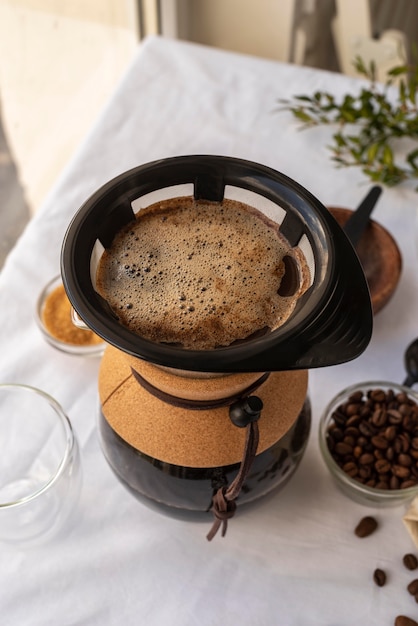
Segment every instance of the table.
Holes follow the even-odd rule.
[[[101,454],[96,431],[98,359],[82,359],[57,352],[43,341],[34,321],[35,300],[44,284],[58,271],[61,242],[72,215],[92,192],[112,177],[132,167],[159,158],[187,154],[219,154],[253,160],[272,167],[299,181],[326,205],[357,206],[370,186],[358,171],[334,169],[326,148],[330,130],[323,128],[301,132],[290,113],[277,111],[277,99],[322,89],[339,95],[358,88],[358,81],[345,76],[216,50],[188,43],[153,37],[143,42],[121,82],[86,139],[11,252],[0,275],[0,381],[33,384],[54,396],[68,413],[80,442],[84,472],[84,483],[75,524],[63,539],[29,551],[1,543],[0,578],[0,616],[4,626],[57,624],[61,626],[131,624],[195,626],[237,625],[262,626],[314,626],[391,625],[399,613],[418,617],[418,607],[404,589],[411,577],[402,564],[402,555],[415,549],[402,521],[404,507],[377,511],[351,502],[336,489],[320,457],[317,439],[317,424],[323,407],[342,387],[363,380],[404,380],[403,351],[417,333],[418,291],[416,233],[416,195],[412,185],[385,191],[373,215],[402,245],[404,265],[401,281],[392,301],[376,316],[372,340],[364,354],[351,363],[310,372],[313,425],[307,451],[295,476],[281,493],[231,521],[226,537],[207,542],[205,524],[181,522],[159,515],[141,505],[116,481]],[[371,538],[360,540],[352,532],[359,519],[366,514],[377,515],[381,527]],[[386,569],[390,577],[384,589],[374,585],[371,578],[375,566]]]

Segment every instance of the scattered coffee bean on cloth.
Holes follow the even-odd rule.
[[[413,619],[406,616],[400,615],[396,617],[394,624],[394,626],[418,626],[418,622]]]
[[[385,571],[379,568],[376,568],[373,574],[373,579],[376,585],[380,587],[383,587],[386,583],[387,577]]]
[[[407,587],[408,592],[412,595],[415,596],[418,594],[418,579],[415,579],[409,583]]]
[[[360,538],[364,538],[370,536],[374,532],[375,532],[378,527],[378,522],[374,517],[370,516],[366,516],[361,519],[358,523],[354,531],[355,535]]]
[[[405,554],[403,558],[403,563],[406,568],[411,571],[417,569],[418,565],[418,561],[417,557],[413,554]]]

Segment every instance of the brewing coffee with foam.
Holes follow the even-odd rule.
[[[292,248],[280,232],[279,226],[253,207],[234,200],[225,200],[221,203],[197,200],[191,197],[180,197],[156,203],[138,212],[136,219],[117,233],[110,247],[104,252],[97,271],[97,290],[107,301],[121,323],[140,336],[155,342],[180,345],[188,349],[206,350],[229,345],[254,335],[276,329],[284,323],[291,314],[299,297],[307,288],[309,281],[309,269],[299,248]],[[281,286],[288,270],[297,275],[294,288],[289,295]]]

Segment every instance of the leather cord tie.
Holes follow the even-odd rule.
[[[149,382],[135,370],[131,367],[131,372],[136,381],[147,391],[160,400],[175,407],[191,410],[210,410],[233,405],[239,401],[244,397],[248,396],[266,381],[271,373],[265,373],[245,389],[234,395],[223,398],[212,400],[192,400],[178,397],[162,391]]]
[[[258,420],[260,416],[263,404],[260,398],[256,396],[251,396],[242,399],[230,406],[229,414],[232,421],[235,425],[242,428],[246,426],[246,438],[243,458],[237,475],[230,485],[221,487],[213,496],[212,501],[212,510],[214,517],[214,521],[211,529],[207,536],[208,542],[213,539],[222,525],[222,536],[225,536],[227,530],[228,520],[234,516],[237,506],[236,502],[256,455],[259,439]]]

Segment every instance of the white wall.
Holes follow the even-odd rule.
[[[39,206],[52,184],[83,138],[126,67],[137,45],[137,18],[134,0],[0,0],[0,95],[2,119],[9,147],[16,162],[29,206],[34,211]]]
[[[287,60],[289,57],[294,8],[298,0],[180,0],[179,5],[181,11],[179,36],[189,40],[229,50],[280,60]]]

